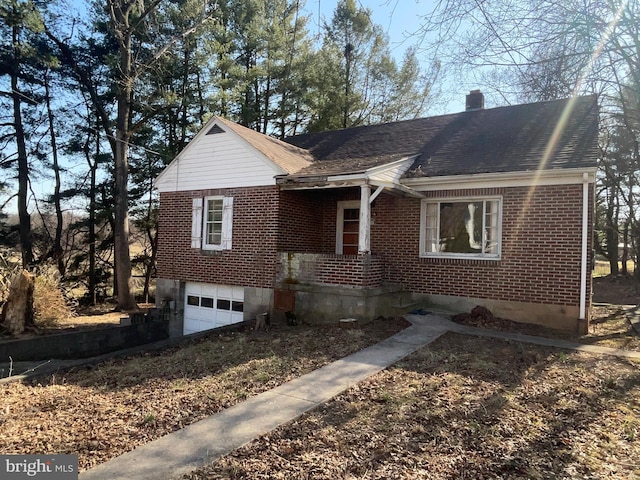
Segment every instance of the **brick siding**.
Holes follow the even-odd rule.
[[[387,268],[387,281],[401,283],[409,290],[417,293],[432,294],[561,305],[579,305],[581,257],[582,185],[564,185],[560,186],[541,186],[531,191],[527,187],[429,192],[428,197],[435,198],[501,195],[503,200],[502,221],[502,247],[500,260],[480,260],[425,258],[419,258],[420,200],[381,195],[373,213],[377,224],[371,229],[372,252],[382,257]],[[593,190],[590,189],[590,223],[593,215]],[[590,291],[591,271],[589,267],[587,291]],[[593,238],[589,237],[589,252]]]
[[[281,213],[280,228],[279,251],[285,252],[318,253],[335,254],[336,248],[336,236],[337,202],[342,201],[360,200],[360,187],[356,188],[330,189],[315,191],[304,190],[300,191],[282,191],[280,198],[280,209]]]
[[[330,215],[328,198],[320,192],[290,191],[281,191],[279,199],[279,229],[278,250],[285,252],[322,253],[327,251],[321,234],[325,229],[323,224],[324,218]]]
[[[360,288],[378,287],[383,283],[384,273],[384,265],[382,259],[369,255],[348,255],[281,252],[277,281],[283,283],[298,283],[328,285],[341,285]]]
[[[275,277],[277,257],[278,205],[278,188],[273,186],[178,192],[164,192],[160,193],[159,240],[157,268],[159,278],[164,278],[218,284],[252,287],[271,287]],[[206,251],[191,248],[192,199],[210,195],[221,195],[233,197],[232,249],[221,251]]]
[[[374,262],[366,266],[365,256],[335,256],[337,201],[359,199],[359,188],[311,191],[279,191],[277,186],[186,192],[160,193],[158,277],[190,281],[273,288],[278,270],[278,252],[322,253],[321,269],[317,270],[317,282],[368,287],[386,283],[399,283],[412,292],[560,305],[578,305],[580,292],[582,198],[582,185],[541,186],[531,191],[526,187],[518,187],[431,192],[429,197],[501,196],[503,200],[501,260],[480,260],[419,258],[420,200],[381,193],[372,206],[371,246]],[[190,248],[192,198],[209,195],[234,196],[233,227],[233,250],[220,252],[206,252]],[[593,189],[590,189],[589,222],[593,221]],[[591,265],[587,273],[587,292],[591,287]],[[593,248],[591,235],[588,248]]]

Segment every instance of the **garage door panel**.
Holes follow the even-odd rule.
[[[232,300],[244,301],[244,288],[240,287],[233,287],[231,295]]]
[[[217,296],[220,298],[224,298],[231,299],[233,290],[233,287],[227,286],[218,286],[217,291]]]
[[[184,327],[183,330],[185,335],[196,332],[201,331],[200,322],[200,321],[194,319],[188,318],[187,319],[185,315]]]
[[[220,309],[217,313],[216,324],[217,322],[218,326],[222,326],[229,325],[233,323],[232,320],[231,312],[229,311],[220,311]]]

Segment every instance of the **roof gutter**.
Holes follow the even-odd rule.
[[[589,181],[594,183],[597,169],[595,166],[590,169],[581,168],[563,169],[554,169],[538,171],[525,171],[503,172],[439,176],[407,178],[401,180],[402,184],[418,191],[433,191],[451,189],[485,188],[506,187],[527,187],[545,185],[582,184],[584,172],[589,175]]]

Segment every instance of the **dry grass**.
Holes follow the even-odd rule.
[[[596,345],[622,349],[640,351],[640,337],[631,324],[629,317],[632,313],[632,309],[626,307],[614,305],[602,305],[592,307],[592,314],[591,327],[588,334],[580,338],[580,342]]]
[[[253,395],[263,392],[381,340],[405,327],[407,323],[403,319],[374,321],[361,329],[345,330],[335,327],[276,327],[267,333],[238,332],[223,334],[213,333],[206,339],[160,352],[109,361],[94,367],[82,368],[27,383],[0,384],[0,451],[4,453],[79,453],[80,469],[86,469],[235,404]]]
[[[601,260],[596,260],[593,273],[594,277],[600,277],[607,276],[611,274],[611,268],[609,262]],[[635,269],[635,263],[630,259],[627,263],[627,268],[629,273],[633,273]],[[618,268],[622,270],[622,262],[618,262]]]
[[[488,339],[448,334],[436,342],[339,396],[327,404],[231,453],[207,467],[182,478],[189,479],[288,479],[292,478],[335,479],[600,479],[640,479],[640,365],[631,361]]]
[[[605,303],[617,305],[640,305],[640,282],[633,276],[626,276],[620,275],[616,276],[598,277],[593,279],[593,302],[600,303]]]
[[[57,323],[58,328],[66,329],[95,328],[112,326],[120,324],[120,319],[127,316],[126,312],[115,311],[116,303],[104,302],[92,306],[90,305],[81,306],[76,310],[76,314],[66,319],[61,320]]]
[[[58,323],[71,317],[74,312],[68,305],[61,288],[60,281],[60,276],[57,270],[51,267],[41,269],[35,276],[34,289],[34,312],[35,322],[38,327],[47,328],[55,327]]]

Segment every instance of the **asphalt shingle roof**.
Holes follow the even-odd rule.
[[[277,165],[290,174],[295,173],[308,166],[314,161],[312,154],[305,150],[297,147],[293,144],[287,143],[225,119],[218,117],[218,121],[235,132],[251,145]]]
[[[595,95],[568,99],[463,112],[454,114],[289,137],[285,141],[310,152],[316,161],[299,171],[295,175],[321,175],[359,172],[369,168],[413,155],[419,155],[405,176],[412,177],[536,170],[540,167],[557,125],[561,126],[555,145],[542,169],[572,168],[591,168],[596,166],[598,126],[598,109]]]

